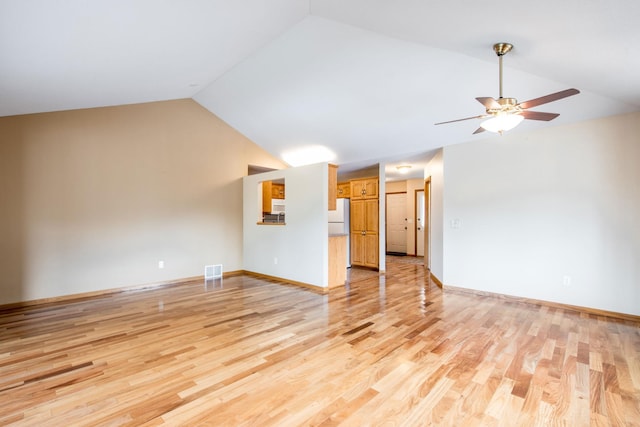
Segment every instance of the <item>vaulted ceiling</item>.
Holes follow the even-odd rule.
[[[554,122],[524,121],[513,133],[640,110],[640,3],[635,0],[541,0],[534,2],[460,0],[453,2],[429,0],[180,0],[62,0],[0,0],[0,116],[126,104],[191,97],[277,157],[306,146],[323,146],[335,154],[333,161],[348,169],[385,161],[391,164],[425,159],[435,148],[494,135],[472,135],[479,122],[474,120],[438,126],[433,123],[481,114],[485,110],[474,98],[480,96],[498,97],[498,62],[491,45],[504,40],[516,48],[504,58],[504,93],[523,101],[575,86],[582,93],[535,109],[561,114]]]

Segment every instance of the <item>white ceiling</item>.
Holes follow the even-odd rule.
[[[636,0],[540,0],[533,2],[459,0],[455,2],[428,0],[150,0],[0,0],[0,116],[194,97],[198,102],[276,156],[301,146],[321,145],[336,153],[334,161],[347,170],[384,160],[392,170],[396,164],[423,161],[438,147],[496,135],[470,135],[479,126],[476,120],[438,126],[432,123],[482,114],[485,109],[473,99],[478,96],[498,97],[498,61],[490,46],[499,41],[513,42],[515,49],[505,57],[504,95],[523,101],[575,86],[583,93],[535,109],[562,114],[552,123],[525,121],[512,133],[640,110],[640,3]]]

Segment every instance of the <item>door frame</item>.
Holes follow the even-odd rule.
[[[431,187],[431,177],[429,177],[424,180],[424,188],[414,190],[414,211],[416,222],[415,220],[414,233],[414,240],[415,256],[417,256],[418,238],[417,228],[419,227],[418,217],[424,218],[424,224],[423,228],[424,242],[423,249],[424,265],[425,269],[430,269],[430,225]],[[418,212],[418,193],[422,191],[424,192],[424,212]]]
[[[425,269],[430,270],[430,260],[431,262],[430,252],[431,216],[431,177],[427,177],[424,182],[424,193],[425,197],[424,206],[425,210],[424,215],[425,220],[424,233],[424,265]]]

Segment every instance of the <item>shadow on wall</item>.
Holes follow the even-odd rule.
[[[22,126],[15,124],[17,120],[13,119],[11,126],[2,126],[3,122],[8,123],[8,119],[0,119],[0,125],[2,135],[0,142],[0,270],[0,301],[23,301],[26,294],[24,289],[26,261],[27,239],[25,224],[26,206],[26,184],[25,180],[26,152],[27,148],[24,144]]]

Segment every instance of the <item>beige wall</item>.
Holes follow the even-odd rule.
[[[386,194],[395,193],[401,193],[406,192],[407,185],[407,181],[405,180],[403,181],[398,181],[386,182]]]
[[[338,182],[344,182],[349,181],[355,179],[367,178],[372,177],[380,177],[379,165],[374,165],[366,168],[348,172],[342,172],[338,167]]]
[[[0,304],[155,282],[200,275],[205,264],[222,263],[226,271],[242,269],[242,176],[246,176],[248,164],[277,168],[285,166],[193,101],[178,100],[163,102],[0,118],[0,272]],[[159,260],[165,261],[165,269],[158,269]]]

